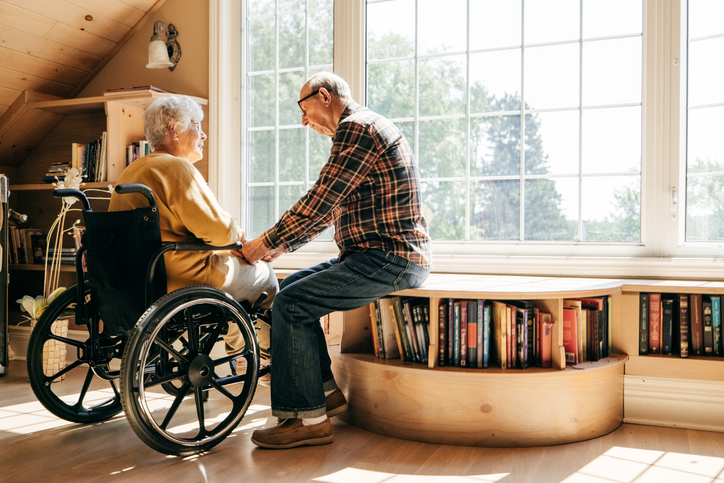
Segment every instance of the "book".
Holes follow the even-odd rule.
[[[690,327],[689,350],[691,355],[698,356],[704,355],[704,335],[702,307],[702,298],[701,294],[689,294],[689,318]]]
[[[689,298],[687,294],[680,294],[678,298],[678,309],[679,314],[678,321],[679,335],[680,333],[679,344],[680,348],[679,349],[680,357],[687,358],[689,354],[689,308],[688,304]]]
[[[661,347],[661,353],[667,355],[671,355],[673,351],[674,333],[673,329],[674,325],[674,299],[669,296],[662,296],[662,302]]]
[[[454,347],[455,339],[454,335],[455,331],[454,318],[454,304],[455,300],[451,298],[448,302],[448,350],[447,354],[448,358],[448,364],[446,365],[453,367],[454,365]]]
[[[467,311],[468,315],[467,322],[467,367],[473,368],[477,368],[478,352],[478,305],[476,301],[467,301]]]
[[[712,305],[712,319],[713,335],[714,357],[720,357],[723,353],[722,349],[721,330],[721,297],[718,295],[710,297]]]
[[[396,322],[393,317],[394,311],[391,307],[392,303],[390,297],[383,297],[376,302],[379,306],[379,318],[381,323],[381,327],[383,335],[383,344],[384,350],[383,354],[385,359],[402,359],[401,354],[401,343],[397,335],[397,330]]]
[[[527,355],[528,351],[528,345],[527,341],[528,333],[528,309],[518,307],[516,310],[517,345],[518,360],[517,361],[517,367],[521,369],[527,369],[528,359]]]
[[[656,354],[660,353],[661,345],[661,293],[649,293],[649,352],[652,354]]]
[[[517,342],[516,311],[516,307],[509,304],[506,305],[507,337],[507,353],[508,359],[507,363],[509,368],[514,368],[517,364]]]
[[[368,304],[370,328],[370,332],[373,344],[373,352],[376,357],[380,357],[380,350],[378,334],[377,325],[377,319],[375,307],[374,303]]]
[[[453,362],[450,366],[456,367],[460,367],[460,339],[461,331],[460,326],[461,310],[461,306],[459,301],[455,301],[453,305]]]
[[[406,329],[410,342],[413,359],[414,362],[422,363],[422,358],[421,351],[415,326],[409,299],[407,298],[396,298],[396,303],[401,304],[401,310],[405,323]]]
[[[447,365],[447,316],[448,302],[443,299],[440,302],[438,309],[438,366],[443,367]]]
[[[375,300],[375,302],[373,302],[371,310],[373,310],[375,319],[375,325],[377,333],[372,335],[377,337],[378,354],[376,355],[380,358],[386,358],[385,354],[384,341],[384,334],[382,328],[382,324],[381,317],[379,300]]]
[[[572,365],[578,364],[578,335],[577,330],[578,326],[577,313],[575,308],[564,306],[562,319],[563,343],[565,353],[566,363]]]
[[[152,85],[143,85],[145,86],[128,87],[114,88],[105,90],[103,96],[115,96],[134,95],[144,92],[146,92],[175,93]]]
[[[480,300],[478,305],[482,307],[483,321],[483,343],[482,345],[483,349],[482,368],[488,368],[490,363],[490,357],[491,325],[490,320],[491,316],[490,313],[491,309],[489,304],[484,304],[484,300]]]
[[[475,303],[476,313],[476,321],[477,337],[476,343],[477,349],[476,366],[479,370],[487,366],[487,362],[486,360],[484,366],[484,360],[487,356],[487,351],[485,347],[486,329],[485,325],[484,300],[480,299]]]
[[[400,296],[391,296],[392,303],[391,307],[394,314],[397,327],[399,332],[398,339],[401,339],[402,346],[402,350],[403,362],[413,362],[415,358],[410,338],[409,329],[403,314],[402,302]]]
[[[36,250],[33,244],[33,241],[43,237],[43,232],[41,229],[33,228],[22,228],[21,232],[24,239],[24,258],[26,264],[38,263],[34,260],[38,259],[41,260],[45,253],[45,243],[42,243],[40,252],[36,253]],[[36,241],[36,244],[41,243],[40,241]]]
[[[649,345],[648,339],[649,335],[648,316],[649,318],[649,297],[648,293],[640,293],[639,299],[639,355],[648,355]]]
[[[550,313],[541,313],[541,338],[540,336],[541,344],[541,368],[550,368],[552,365],[552,336],[554,324]]]
[[[468,359],[467,355],[468,341],[468,302],[463,300],[464,301],[460,301],[460,319],[459,326],[460,338],[459,343],[460,347],[459,366],[462,367],[467,367]]]
[[[420,353],[421,363],[426,364],[428,360],[429,334],[428,335],[429,317],[427,314],[428,306],[427,301],[418,300],[411,302],[410,308],[413,319],[413,325],[415,329]]]
[[[586,324],[584,321],[582,311],[582,301],[575,299],[564,299],[563,304],[564,308],[569,308],[575,311],[575,318],[577,326],[576,328],[577,358],[576,356],[577,363],[585,359],[588,349],[588,333]]]
[[[702,309],[703,331],[703,339],[704,355],[709,356],[713,356],[713,338],[712,315],[712,308],[711,299],[707,296],[702,296]]]
[[[506,352],[507,346],[507,327],[506,306],[503,302],[492,301],[491,326],[491,350],[492,360],[503,369],[507,368],[507,356]]]

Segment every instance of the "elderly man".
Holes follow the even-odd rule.
[[[417,165],[407,140],[391,122],[352,100],[349,87],[343,79],[331,73],[319,73],[308,80],[301,89],[299,102],[303,124],[333,139],[330,157],[314,186],[270,228],[256,239],[246,243],[238,255],[252,264],[260,260],[270,261],[309,242],[330,226],[335,228],[334,238],[339,250],[338,257],[293,274],[284,280],[276,297],[272,320],[272,365],[271,390],[272,414],[280,418],[277,427],[254,431],[251,441],[262,448],[285,448],[331,443],[332,430],[329,418],[346,410],[348,403],[334,381],[320,317],[335,311],[355,309],[396,291],[420,286],[428,276],[431,265],[431,248],[427,225],[423,216]]]

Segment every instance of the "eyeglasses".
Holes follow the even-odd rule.
[[[306,100],[314,96],[320,92],[320,89],[317,89],[317,90],[308,95],[303,98],[297,101],[300,109],[301,110],[303,115],[306,115],[306,113],[302,107],[301,108],[301,103]]]

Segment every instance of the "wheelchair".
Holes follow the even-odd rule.
[[[242,420],[254,396],[258,378],[270,372],[270,365],[262,366],[256,332],[262,323],[270,323],[269,318],[258,308],[266,293],[253,304],[238,302],[221,290],[205,286],[184,287],[167,294],[163,254],[169,251],[223,250],[240,249],[241,243],[221,247],[195,243],[161,243],[158,208],[151,190],[142,184],[117,185],[114,191],[125,196],[144,196],[149,204],[131,211],[94,213],[85,194],[76,189],[55,189],[54,197],[73,197],[81,202],[86,229],[75,259],[76,285],[63,292],[43,312],[32,332],[27,353],[28,376],[35,395],[45,408],[58,417],[71,422],[87,424],[109,420],[123,411],[133,430],[144,443],[163,454],[184,456],[207,451],[224,440]],[[243,348],[231,355],[226,352],[223,336],[237,326],[243,337]],[[66,352],[66,362],[43,363],[43,352],[58,354],[58,347]],[[88,330],[63,332],[55,321],[63,319]]]

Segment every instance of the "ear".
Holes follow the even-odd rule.
[[[332,100],[332,96],[330,92],[325,88],[320,88],[320,94],[322,94],[322,99],[323,103],[325,106],[329,106],[331,104]]]

